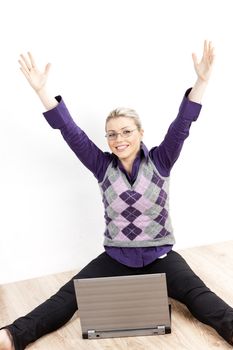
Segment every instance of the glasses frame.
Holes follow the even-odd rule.
[[[138,128],[136,128],[131,130],[128,129],[126,130],[131,132],[130,133],[126,135],[123,134],[124,131],[127,131],[125,130],[122,131],[117,133],[115,132],[114,131],[115,135],[112,138],[110,135],[110,138],[107,132],[105,135],[105,137],[110,141],[116,141],[118,137],[119,134],[122,138],[125,138],[123,139],[130,137],[135,130],[138,130]]]

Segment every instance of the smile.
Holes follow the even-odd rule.
[[[118,150],[116,151],[123,151],[129,146],[127,145],[121,145],[114,147]]]

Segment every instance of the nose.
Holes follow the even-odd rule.
[[[124,138],[123,137],[121,133],[117,133],[116,137],[116,141],[118,141],[118,137],[120,137],[120,140]]]

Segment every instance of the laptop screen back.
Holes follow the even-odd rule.
[[[132,330],[141,331],[149,329],[162,325],[168,330],[170,329],[170,318],[165,274],[149,274],[145,275],[139,275],[82,279],[74,280],[75,289],[83,335],[84,339],[89,331],[104,332],[106,338],[109,332],[116,332],[118,335],[123,332]]]

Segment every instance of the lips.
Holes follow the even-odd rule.
[[[127,145],[118,145],[120,146],[116,146],[116,150],[119,151],[123,151],[129,146]]]

